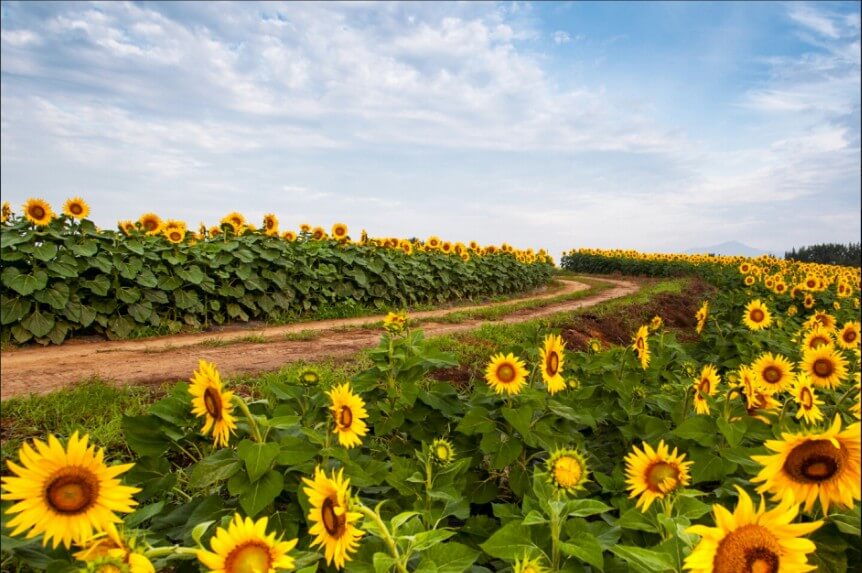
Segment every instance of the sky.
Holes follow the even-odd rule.
[[[860,240],[860,6],[859,2],[581,3],[143,3],[1,2],[0,73],[0,181],[3,198],[18,208],[29,196],[43,197],[59,211],[65,198],[79,195],[90,203],[92,219],[104,228],[151,211],[166,217],[211,225],[235,209],[254,222],[272,211],[284,229],[345,222],[355,238],[363,228],[372,236],[428,237],[548,249],[556,258],[565,249],[584,247],[673,252],[735,240],[781,255],[795,245]]]

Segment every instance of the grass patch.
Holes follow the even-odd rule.
[[[288,332],[283,335],[283,339],[286,341],[309,341],[314,340],[320,337],[323,332],[319,330],[307,329],[296,332]]]

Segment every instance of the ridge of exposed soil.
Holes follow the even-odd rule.
[[[21,348],[0,353],[0,400],[30,393],[44,394],[95,376],[116,385],[153,384],[189,378],[201,358],[215,362],[224,376],[276,370],[288,362],[344,357],[377,344],[381,333],[380,329],[362,328],[367,323],[383,320],[381,315],[356,318],[331,320],[213,333],[186,334],[125,341],[74,341],[58,346]],[[553,303],[535,309],[520,309],[500,318],[497,322],[516,323],[560,312],[591,306],[636,292],[640,286],[629,280],[599,279],[613,285],[611,289],[583,298]],[[549,299],[587,289],[588,285],[572,280],[562,280],[565,288],[551,292],[495,303],[411,313],[411,318],[426,320],[454,313],[505,305],[521,301]],[[473,329],[485,322],[480,319],[469,319],[456,323],[424,322],[422,327],[428,337]],[[313,340],[287,340],[284,336],[305,331],[320,331]],[[254,342],[247,341],[251,334],[256,338]],[[218,345],[205,344],[216,340]]]

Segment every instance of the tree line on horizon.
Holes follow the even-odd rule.
[[[818,244],[796,248],[785,252],[784,259],[810,263],[830,264],[859,267],[862,265],[862,244],[858,242],[849,244],[831,243]]]

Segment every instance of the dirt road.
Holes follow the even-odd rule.
[[[94,376],[119,385],[152,384],[189,378],[201,358],[215,362],[224,375],[277,370],[286,363],[302,360],[343,357],[378,343],[381,329],[361,328],[366,324],[382,320],[382,315],[357,318],[321,321],[253,329],[249,328],[125,341],[71,341],[60,346],[30,347],[0,353],[0,400],[30,393],[43,394]],[[502,318],[499,322],[516,323],[543,316],[593,305],[636,292],[639,287],[632,281],[603,279],[614,287],[597,294],[578,299],[550,304],[541,308],[518,310]],[[412,313],[412,319],[429,319],[463,311],[505,305],[516,301],[548,299],[590,288],[585,284],[565,279],[563,288],[551,292],[498,303]],[[473,329],[482,324],[481,319],[472,319],[457,323],[425,322],[422,327],[428,337]],[[284,335],[306,331],[321,331],[311,340],[287,340]],[[251,336],[257,338],[253,343],[246,340]]]

